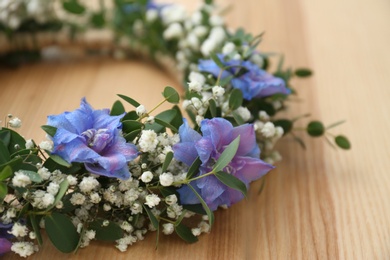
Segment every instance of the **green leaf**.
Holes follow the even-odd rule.
[[[74,14],[81,14],[85,12],[85,7],[82,5],[76,0],[69,0],[67,1],[63,1],[63,8],[68,12]]]
[[[46,125],[44,125],[40,127],[49,135],[49,136],[54,137],[55,134],[57,130],[57,128],[52,126]]]
[[[164,198],[170,195],[171,195],[175,194],[176,196],[176,189],[172,187],[168,187],[161,186],[157,187],[160,189],[159,190],[164,197]]]
[[[275,126],[279,126],[282,127],[284,132],[283,135],[285,135],[290,132],[293,127],[293,121],[286,119],[278,119],[280,120],[273,121],[273,123]]]
[[[139,105],[140,107],[140,103],[139,103],[133,99],[129,97],[124,95],[118,94],[119,98],[120,97],[130,104],[137,108]]]
[[[68,161],[66,161],[61,157],[57,155],[52,154],[51,156],[50,154],[50,158],[56,163],[62,166],[69,168],[73,165],[72,164],[67,162]]]
[[[222,88],[223,87],[230,83],[230,81],[235,77],[232,75],[228,75],[230,76],[225,77],[221,79],[220,78],[219,84]]]
[[[156,123],[168,128],[171,129],[173,133],[177,133],[178,131],[178,129],[177,129],[172,125],[171,124],[160,119],[156,117],[155,116],[155,121]]]
[[[234,176],[225,172],[221,171],[220,171],[215,174],[215,175],[219,180],[227,186],[234,189],[240,191],[246,198],[247,194],[247,188],[245,184],[240,180]]]
[[[6,130],[5,131],[1,131],[0,134],[0,141],[2,141],[5,145],[7,147],[9,146],[11,138],[11,132]]]
[[[343,149],[346,149],[347,150],[351,148],[351,145],[348,139],[347,138],[347,137],[340,135],[339,135],[335,137],[335,141],[338,146]]]
[[[203,209],[205,210],[209,220],[210,226],[212,226],[214,222],[214,215],[212,211],[210,209],[206,203],[197,191],[193,188],[191,184],[188,184],[188,187],[192,190],[199,200],[202,205]]]
[[[28,217],[29,219],[34,232],[35,232],[38,243],[41,246],[43,243],[42,236],[40,230],[38,217],[40,220],[40,218],[33,214],[29,214]]]
[[[233,116],[234,119],[237,124],[237,125],[241,125],[245,124],[245,122],[243,118],[241,116],[237,111],[234,111],[232,112]]]
[[[143,205],[143,207],[147,213],[148,217],[149,217],[150,221],[154,228],[158,229],[159,225],[159,221],[158,220],[148,207],[148,206]]]
[[[310,69],[304,68],[298,68],[300,69],[296,69],[294,73],[295,73],[296,76],[301,77],[308,77],[312,75],[312,71]]]
[[[176,129],[180,129],[179,128],[183,123],[183,118],[180,108],[176,105],[174,106],[173,106],[172,110],[176,111],[176,115],[175,116],[171,121],[171,125],[173,125]]]
[[[297,136],[293,134],[292,134],[292,132],[290,133],[293,135],[294,141],[296,141],[305,151],[306,147],[306,146],[303,140]]]
[[[115,116],[122,115],[124,112],[125,114],[125,109],[121,101],[117,100],[118,101],[115,101],[111,109],[110,114],[111,116]]]
[[[36,172],[27,170],[19,170],[19,172],[21,172],[25,175],[29,177],[32,182],[39,183],[43,181],[42,177]]]
[[[169,86],[166,86],[163,92],[163,96],[165,97],[168,102],[175,104],[179,103],[180,99],[180,97],[177,91],[173,88]]]
[[[219,68],[224,69],[225,66],[219,58],[215,53],[212,53],[210,56],[211,58],[216,64]]]
[[[64,253],[68,253],[72,252],[77,249],[78,243],[80,238],[75,227],[69,217],[65,215],[58,213],[53,213],[45,218],[45,226],[46,232],[50,240],[56,248],[60,251]]]
[[[69,184],[68,180],[66,179],[65,179],[60,183],[59,188],[59,190],[52,205],[48,207],[47,211],[48,211],[57,205],[57,204],[64,196],[68,190]]]
[[[202,215],[207,215],[207,213],[204,209],[202,205],[203,204],[189,204],[187,205],[182,205],[184,209],[188,210],[195,213]]]
[[[124,138],[125,138],[127,142],[129,142],[133,141],[138,134],[142,131],[140,128],[139,130],[135,130],[125,135]]]
[[[229,107],[231,110],[235,110],[239,108],[242,105],[243,101],[243,95],[241,90],[236,88],[234,88],[231,92],[229,99]]]
[[[323,125],[320,121],[313,121],[309,123],[307,127],[307,132],[310,136],[314,137],[318,137],[323,135],[325,131],[325,129]]]
[[[209,110],[211,114],[211,116],[212,118],[217,117],[217,107],[216,103],[214,99],[210,99],[209,102]]]
[[[71,167],[69,167],[61,165],[56,162],[50,157],[44,162],[43,166],[45,167],[50,171],[59,170],[63,173],[68,174],[73,174],[78,172],[81,168],[81,163],[73,163],[72,162]]]
[[[345,120],[341,120],[341,121],[336,122],[326,127],[326,129],[330,129],[340,125],[346,122]]]
[[[139,117],[136,112],[137,111],[131,111],[126,114],[125,115],[122,119],[122,121],[131,120],[137,120]]]
[[[0,181],[6,180],[8,178],[12,176],[13,172],[12,173],[12,168],[8,165],[4,167],[0,172]]]
[[[240,136],[237,136],[226,148],[220,156],[217,161],[213,168],[213,172],[217,172],[216,173],[222,170],[229,164],[235,155],[238,149],[240,141]]]
[[[187,179],[191,179],[193,175],[194,176],[197,172],[198,173],[199,168],[202,163],[202,162],[199,157],[199,155],[192,164],[189,169],[186,176]]]
[[[123,237],[123,231],[120,227],[119,225],[114,222],[110,221],[109,220],[108,225],[104,226],[103,223],[106,220],[100,219],[98,219],[90,223],[88,229],[94,230],[96,233],[95,237],[97,240],[106,241],[115,241]]]
[[[145,125],[145,129],[148,130],[153,130],[157,133],[164,131],[166,125],[168,128],[168,124],[171,127],[170,122],[175,119],[177,112],[176,110],[172,109],[170,109],[162,112],[155,116],[155,123]],[[165,126],[163,125],[165,124],[160,121],[162,121],[166,122]]]
[[[164,162],[162,166],[162,171],[163,173],[166,172],[167,169],[169,165],[173,158],[173,152],[168,152],[166,155],[165,161]]]
[[[198,238],[192,234],[191,229],[184,225],[180,223],[181,224],[176,225],[175,227],[175,231],[178,235],[181,238],[185,241],[189,243],[194,243],[198,241]]]
[[[91,15],[90,20],[90,21],[93,26],[93,27],[98,28],[102,28],[104,26],[105,22],[105,20],[104,13],[100,12],[99,13],[95,13]]]
[[[8,193],[8,188],[6,183],[2,182],[0,182],[0,202],[1,204]]]
[[[4,164],[8,162],[9,160],[10,162],[10,154],[6,145],[1,141],[0,142],[0,164]]]
[[[129,133],[134,131],[135,130],[141,130],[143,126],[143,123],[140,122],[135,120],[124,120],[126,121],[122,121],[122,128],[124,133]]]

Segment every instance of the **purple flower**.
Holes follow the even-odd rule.
[[[218,54],[218,57],[225,66],[230,67],[223,71],[221,77],[222,79],[235,74],[240,70],[240,66],[246,68],[247,72],[239,77],[234,77],[231,81],[232,86],[241,90],[243,94],[244,99],[248,100],[265,97],[278,93],[285,94],[290,94],[290,90],[285,86],[285,82],[280,78],[274,76],[261,69],[255,64],[249,61],[234,60],[226,61],[225,62],[223,54]],[[210,59],[211,60],[199,60],[198,70],[210,73],[216,77],[220,74],[220,69],[214,61]]]
[[[241,136],[239,146],[237,152],[232,160],[223,170],[231,174],[241,180],[248,187],[249,183],[261,177],[274,167],[266,163],[259,159],[260,151],[256,142],[253,126],[249,124],[233,127],[229,121],[221,118],[214,118],[210,120],[203,120],[201,123],[201,129],[203,136],[191,128],[184,118],[184,124],[180,127],[179,131],[181,142],[173,146],[175,158],[189,166],[193,163],[198,156],[202,163],[199,169],[198,176],[210,172],[221,154],[224,150],[237,136]],[[205,201],[211,210],[216,210],[218,206],[223,205],[229,206],[241,200],[244,196],[238,191],[228,187],[218,180],[214,175],[211,175],[191,182],[191,184],[197,191]],[[200,204],[199,200],[190,188],[186,184],[178,190],[182,204]]]
[[[130,173],[128,167],[128,162],[135,159],[138,155],[135,145],[126,142],[120,133],[121,124],[120,119],[125,115],[115,116],[109,116],[109,109],[97,110],[93,110],[91,106],[86,102],[85,98],[82,98],[80,109],[70,112],[65,112],[59,115],[54,115],[48,116],[48,125],[56,127],[57,131],[53,138],[54,148],[52,153],[58,155],[68,162],[75,162],[84,163],[87,170],[93,173],[110,177],[114,177],[122,179],[126,179],[130,177]]]
[[[0,223],[0,256],[10,251],[11,249],[12,243],[7,239],[13,238],[13,236],[7,232],[10,230],[11,230],[13,224],[4,224]]]

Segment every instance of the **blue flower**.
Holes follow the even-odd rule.
[[[259,159],[260,154],[260,150],[256,142],[253,126],[249,124],[233,127],[230,122],[222,118],[214,118],[210,120],[203,120],[201,123],[201,129],[203,136],[190,127],[184,118],[184,124],[179,128],[179,133],[181,141],[173,147],[175,158],[189,166],[193,163],[198,156],[202,162],[197,176],[202,175],[211,171],[213,166],[223,151],[237,136],[241,136],[239,146],[237,152],[232,160],[223,170],[231,174],[241,180],[248,187],[249,183],[261,177],[274,167]],[[191,184],[197,191],[205,201],[211,210],[216,210],[218,206],[223,205],[229,206],[243,199],[243,195],[238,191],[228,187],[218,180],[214,175],[211,175],[191,182]],[[199,200],[193,192],[187,185],[184,185],[178,190],[182,204],[200,204]]]
[[[0,223],[0,256],[12,250],[11,249],[12,243],[8,240],[11,238],[13,238],[13,236],[7,232],[11,230],[13,224],[4,224]]]
[[[109,116],[109,109],[97,110],[93,110],[91,106],[87,103],[85,99],[82,99],[80,108],[70,112],[65,112],[59,115],[54,115],[48,116],[48,125],[56,127],[57,131],[53,138],[54,145],[53,154],[58,155],[68,162],[75,162],[84,163],[87,170],[93,173],[109,177],[114,177],[122,179],[126,179],[130,177],[130,173],[128,167],[128,162],[135,159],[139,154],[134,144],[127,143],[120,133],[121,125],[120,119],[125,115],[115,116]]]
[[[240,67],[243,67],[248,71],[239,77],[234,77],[231,81],[232,86],[241,90],[243,94],[244,99],[248,100],[265,97],[278,93],[285,94],[290,94],[290,90],[285,86],[285,82],[280,78],[274,76],[261,69],[255,64],[249,61],[233,60],[225,61],[223,54],[218,54],[218,57],[225,66],[228,67],[221,75],[221,79],[225,78],[231,75],[235,75],[240,69]],[[198,70],[210,73],[216,77],[220,74],[220,69],[214,61],[210,59],[211,60],[199,60]]]

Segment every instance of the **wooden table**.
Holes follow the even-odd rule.
[[[258,197],[259,183],[253,185],[248,199],[234,206],[227,211],[221,210],[216,213],[216,223],[210,235],[201,235],[199,244],[187,245],[174,236],[162,237],[158,250],[154,251],[154,234],[149,234],[145,240],[132,246],[127,253],[120,253],[111,244],[95,243],[86,249],[82,249],[75,255],[65,255],[55,251],[48,240],[44,248],[31,259],[157,259],[390,259],[390,137],[389,103],[390,97],[390,2],[385,0],[366,1],[362,0],[326,1],[300,0],[252,0],[242,1],[226,0],[222,4],[233,4],[234,8],[225,18],[232,27],[242,26],[252,33],[266,32],[260,50],[284,53],[287,65],[312,68],[315,72],[314,77],[294,82],[303,102],[291,102],[289,114],[295,116],[310,112],[313,119],[322,119],[326,124],[347,118],[347,123],[334,130],[334,134],[345,133],[350,139],[354,148],[347,152],[332,149],[323,139],[313,140],[306,137],[307,151],[303,150],[289,138],[284,139],[279,147],[284,158],[275,170],[268,175],[264,192]],[[23,119],[23,126],[20,132],[26,137],[41,140],[45,137],[39,126],[45,123],[47,113],[55,114],[78,107],[80,98],[85,96],[95,108],[109,107],[119,93],[130,95],[150,107],[161,99],[160,92],[166,84],[181,88],[173,78],[149,64],[138,61],[119,61],[107,59],[89,60],[47,61],[13,70],[0,70],[0,112],[2,116],[11,113]],[[192,9],[195,5],[192,1],[177,0]],[[18,259],[9,254],[5,259]]]

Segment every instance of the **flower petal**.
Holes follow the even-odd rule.
[[[10,251],[11,251],[11,249],[12,243],[6,239],[4,238],[0,238],[0,255],[2,255]]]
[[[180,141],[183,142],[194,142],[199,140],[200,138],[201,140],[201,135],[196,131],[192,129],[189,125],[187,120],[184,117],[183,119],[183,124],[179,127],[179,131]]]
[[[235,160],[240,162],[242,165],[238,171],[233,174],[234,176],[238,178],[242,181],[247,184],[260,178],[263,176],[275,167],[270,164],[266,163],[260,159],[248,157],[242,157],[238,156]],[[234,161],[233,164],[235,163]]]
[[[232,124],[228,121],[222,118],[214,118],[210,120],[206,119],[201,122],[201,130],[204,136],[210,137],[213,144],[216,150],[220,150],[223,146],[227,145],[232,141],[233,141],[231,133],[233,128]]]
[[[245,124],[234,128],[232,131],[233,138],[234,140],[237,136],[241,136],[240,141],[240,143],[236,154],[239,155],[245,155],[250,157],[259,158],[260,154],[260,150],[256,142],[256,138],[254,130],[253,125],[249,124]]]
[[[184,163],[189,166],[192,165],[192,164],[198,156],[197,152],[193,143],[189,142],[186,142],[182,143],[178,143],[173,146],[174,153],[174,157],[175,159]]]

